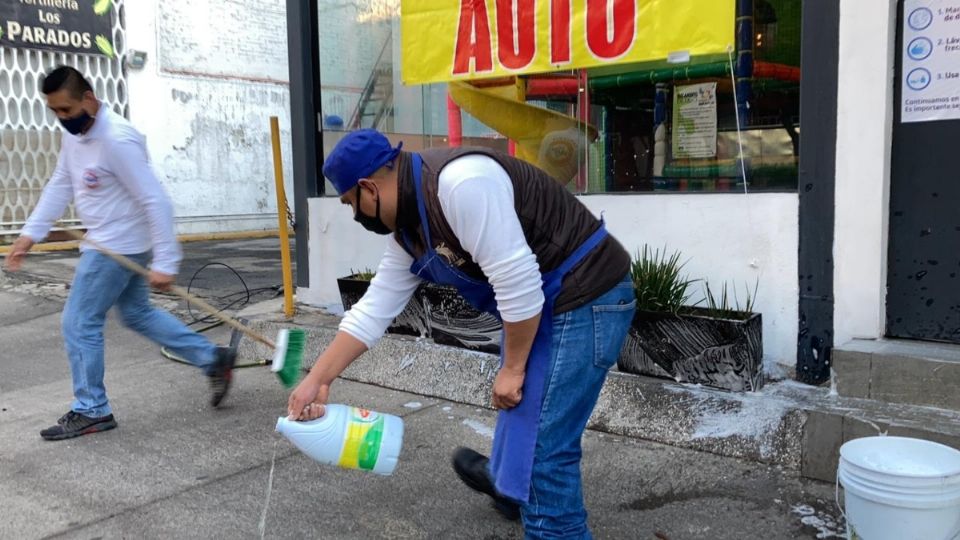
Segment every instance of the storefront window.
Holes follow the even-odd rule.
[[[404,85],[401,71],[400,0],[362,0],[342,3],[321,3],[319,18],[322,107],[325,151],[329,152],[346,131],[374,126],[410,151],[439,146],[477,145],[495,148],[533,162],[578,193],[669,192],[776,191],[796,189],[799,154],[800,0],[755,0],[750,26],[737,28],[739,49],[728,55],[570,71],[419,85]],[[742,101],[738,108],[734,89]]]
[[[745,185],[751,191],[796,190],[799,158],[800,0],[755,0],[749,50],[745,47],[727,57],[710,61],[673,64],[665,62],[643,67],[620,66],[616,69],[605,68],[589,72],[590,121],[601,130],[601,138],[590,146],[601,163],[592,168],[586,192],[664,192],[743,191]],[[735,88],[743,102],[739,124]]]

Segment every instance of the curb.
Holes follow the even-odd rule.
[[[806,411],[790,398],[762,393],[739,394],[611,371],[587,428],[617,435],[641,439],[779,466],[799,472]],[[489,407],[490,394],[499,359],[493,355],[435,344],[427,339],[386,334],[378,344],[350,366],[342,375],[344,379],[481,407]],[[248,320],[251,327],[267,336],[275,335],[280,328],[296,326],[308,331],[303,363],[308,367],[336,334],[339,318],[319,312],[304,313],[302,306],[295,320],[287,321],[269,305],[239,313]],[[269,358],[273,353],[261,344],[245,338],[240,345],[239,356],[247,358]]]

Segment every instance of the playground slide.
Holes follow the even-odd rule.
[[[598,136],[597,129],[568,116],[520,101],[514,84],[501,86],[478,88],[466,82],[450,82],[449,87],[450,96],[459,107],[489,127],[515,142],[517,149],[517,157],[536,165],[564,184],[575,177],[579,169],[587,141],[593,142]]]

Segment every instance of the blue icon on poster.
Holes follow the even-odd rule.
[[[912,60],[918,61],[926,59],[932,53],[933,47],[932,41],[930,39],[923,37],[917,37],[909,43],[907,51],[909,56]]]
[[[907,47],[907,54],[914,60],[922,60],[929,56],[933,51],[933,42],[926,38],[921,37],[913,40]]]
[[[909,88],[915,91],[923,90],[931,83],[931,75],[929,71],[923,68],[917,68],[910,71],[906,78],[906,82]]]
[[[933,14],[930,9],[923,7],[911,12],[908,18],[908,25],[914,30],[919,31],[929,27],[933,20]]]

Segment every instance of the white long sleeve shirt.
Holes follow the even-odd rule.
[[[514,204],[513,184],[507,173],[493,158],[475,153],[455,159],[444,167],[439,176],[438,195],[441,208],[451,228],[463,247],[480,267],[493,288],[499,313],[504,321],[516,323],[538,315],[543,307],[542,279],[536,258],[526,241]],[[339,328],[364,343],[369,348],[375,344],[395,317],[403,310],[421,280],[409,270],[414,260],[391,235],[376,274],[363,298],[346,313]]]
[[[174,232],[172,203],[152,170],[144,138],[127,120],[101,104],[94,123],[88,133],[77,136],[64,132],[57,165],[22,233],[36,242],[46,237],[54,222],[61,217],[70,201],[74,200],[76,210],[89,238],[112,251],[127,255],[153,251],[151,269],[165,274],[176,275],[181,259],[181,251]],[[82,243],[81,250],[91,249]]]

